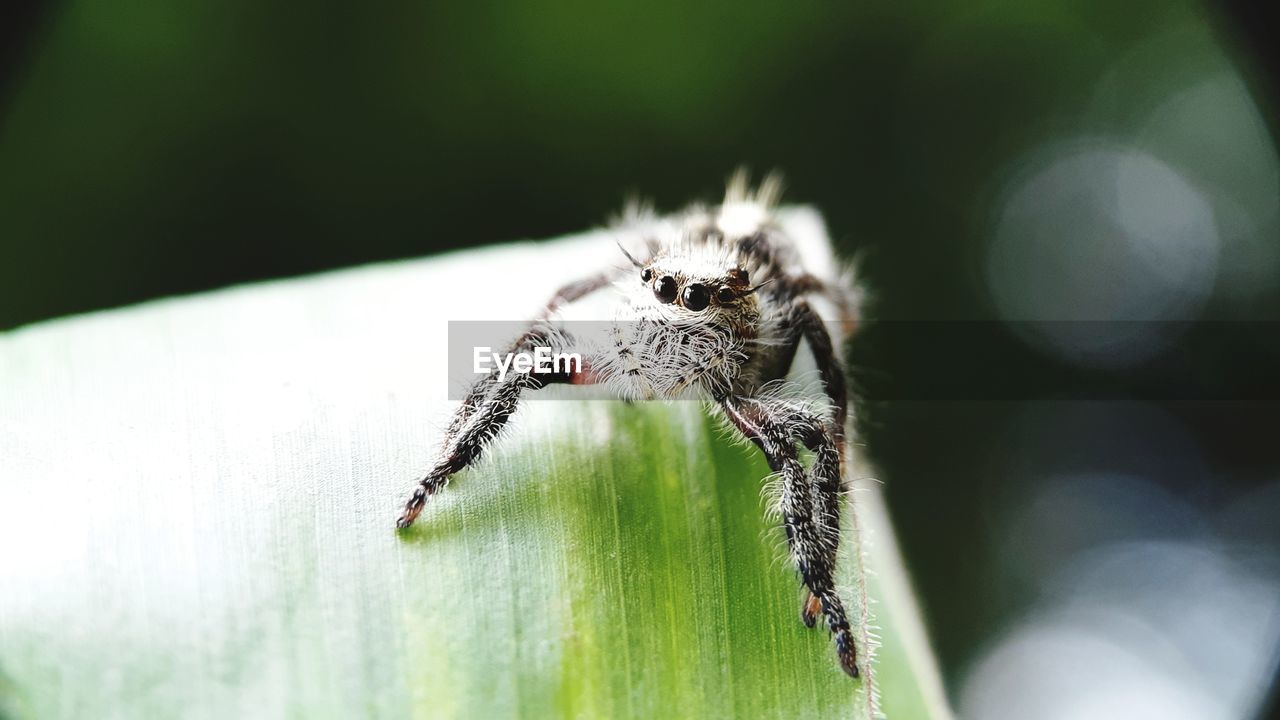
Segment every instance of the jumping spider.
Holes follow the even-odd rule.
[[[668,220],[635,210],[616,229],[646,238],[647,247],[640,259],[618,244],[631,267],[604,272],[559,289],[527,331],[514,344],[511,352],[528,352],[537,346],[582,347],[582,341],[554,325],[551,318],[563,306],[610,286],[619,294],[618,320],[609,325],[605,340],[583,355],[581,367],[550,372],[513,373],[500,380],[494,371],[472,386],[447,429],[440,459],[419,483],[396,522],[401,529],[411,526],[429,497],[444,488],[451,476],[477,460],[516,410],[522,393],[556,383],[603,384],[611,393],[627,399],[671,398],[691,392],[701,394],[740,434],[760,448],[782,485],[778,503],[792,560],[807,591],[800,613],[804,624],[813,628],[819,612],[825,617],[843,671],[856,678],[859,674],[853,633],[834,581],[845,481],[846,428],[849,405],[845,375],[830,333],[807,298],[822,296],[837,307],[848,330],[856,322],[857,296],[852,283],[835,277],[821,278],[805,270],[799,248],[774,219],[773,208],[780,185],[770,177],[753,194],[741,173],[732,180],[721,206],[692,208]],[[814,355],[828,405],[816,410],[779,392],[803,338]],[[800,462],[799,445],[813,454],[808,469]]]

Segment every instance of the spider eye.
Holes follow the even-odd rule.
[[[677,293],[677,285],[675,279],[670,276],[663,276],[656,281],[653,289],[655,297],[662,303],[672,303],[676,299]]]
[[[688,309],[695,311],[700,311],[704,309],[708,306],[710,298],[709,292],[705,286],[701,284],[693,284],[685,288],[683,295],[683,305]]]
[[[641,273],[641,280],[646,283],[652,280],[653,275],[653,271],[649,268],[644,268]]]
[[[721,304],[732,303],[736,298],[736,294],[729,288],[720,288],[717,292],[717,299]]]

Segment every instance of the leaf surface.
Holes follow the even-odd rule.
[[[698,403],[529,402],[483,463],[459,475],[406,534],[393,530],[398,505],[430,460],[450,411],[444,362],[445,317],[502,318],[535,306],[566,273],[564,257],[585,271],[617,251],[598,233],[537,245],[517,245],[240,288],[39,325],[0,336],[0,703],[5,717],[656,717],[867,717],[865,685],[840,673],[826,632],[807,629],[799,621],[800,589],[759,489],[769,470],[756,450],[732,443]],[[878,493],[865,489],[854,495],[874,575],[869,587],[881,639],[875,677],[883,712],[894,719],[950,717]],[[857,559],[850,553],[841,572],[855,596]]]

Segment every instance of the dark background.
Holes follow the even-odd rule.
[[[1135,0],[1128,2],[900,2],[713,5],[657,2],[620,10],[572,2],[438,5],[102,0],[11,6],[0,40],[0,328],[179,293],[502,241],[560,235],[600,223],[634,191],[671,210],[694,198],[714,199],[736,165],[785,171],[789,200],[821,207],[843,255],[861,251],[877,319],[854,348],[868,444],[878,463],[952,694],[959,698],[978,658],[1058,591],[1009,557],[1019,523],[1047,478],[1076,473],[1139,475],[1164,498],[1198,517],[1191,531],[1167,506],[1138,503],[1129,515],[1107,519],[1085,510],[1032,564],[1044,570],[1101,537],[1194,538],[1250,549],[1248,565],[1273,578],[1274,515],[1238,520],[1240,504],[1280,509],[1276,365],[1280,350],[1271,321],[1280,320],[1280,267],[1267,247],[1280,243],[1275,217],[1264,214],[1250,230],[1264,278],[1243,295],[1221,274],[1210,297],[1172,320],[1186,323],[1171,344],[1134,363],[1081,363],[1036,343],[993,302],[986,253],[1004,193],[1037,149],[1083,136],[1137,144],[1160,99],[1209,76],[1233,75],[1246,89],[1272,154],[1217,150],[1216,107],[1202,108],[1205,130],[1189,145],[1206,151],[1162,156],[1220,209],[1241,186],[1230,159],[1247,156],[1274,170],[1277,65],[1263,52],[1275,26],[1260,5]],[[1105,481],[1096,507],[1109,505]]]

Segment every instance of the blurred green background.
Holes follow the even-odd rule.
[[[650,3],[624,8],[584,3],[310,3],[77,0],[33,7],[9,33],[0,120],[0,328],[177,293],[503,241],[561,235],[603,222],[633,192],[672,210],[692,199],[715,199],[735,166],[785,172],[788,200],[820,207],[844,256],[860,251],[877,319],[853,349],[867,443],[877,461],[952,692],[962,711],[987,713],[991,679],[1030,637],[1045,656],[1069,658],[1046,631],[1071,626],[1060,613],[1076,592],[1104,610],[1167,596],[1266,627],[1245,649],[1237,632],[1216,652],[1166,629],[1185,625],[1158,606],[1138,618],[1167,644],[1136,638],[1116,652],[1164,659],[1142,664],[1158,680],[1223,654],[1242,659],[1235,685],[1209,677],[1198,691],[1229,718],[1263,707],[1274,663],[1277,608],[1264,603],[1243,617],[1228,601],[1188,590],[1193,561],[1173,552],[1169,574],[1149,577],[1110,601],[1069,568],[1099,569],[1133,547],[1217,553],[1205,572],[1245,572],[1243,587],[1277,588],[1275,516],[1280,513],[1280,459],[1277,455],[1280,274],[1274,78],[1258,55],[1259,17],[1241,4],[1225,8],[1193,2],[900,2],[749,4]],[[466,298],[440,298],[462,318]],[[1033,677],[1020,687],[1051,696]],[[1049,663],[1045,677],[1074,670]]]

